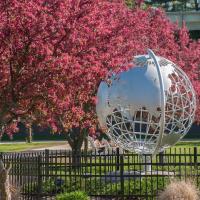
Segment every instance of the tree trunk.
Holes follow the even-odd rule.
[[[81,164],[81,149],[73,149],[72,152],[72,167],[73,169],[77,169],[80,168]]]
[[[84,162],[87,163],[87,159],[88,147],[88,137],[85,137],[84,142]]]
[[[82,151],[81,153],[81,148],[83,144],[84,140],[87,136],[87,131],[86,129],[82,130],[79,128],[74,128],[68,133],[67,134],[67,140],[72,150],[72,166],[75,170],[75,168],[79,168],[81,165],[81,157]]]
[[[87,163],[87,160],[88,156],[87,158],[88,150],[88,137],[89,136],[85,137],[84,142],[84,153],[83,151],[84,157],[84,162]]]
[[[87,153],[88,149],[88,138],[87,136],[84,140],[84,153]]]
[[[9,165],[6,167],[5,168],[1,159],[0,161],[0,199],[3,200],[11,200],[11,195],[9,179],[9,175],[8,175],[10,170],[10,166]]]
[[[27,134],[27,143],[31,143],[32,141],[32,127],[33,126],[29,127],[26,129],[27,131],[26,130]]]

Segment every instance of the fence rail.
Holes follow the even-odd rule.
[[[66,191],[82,190],[87,192],[93,199],[155,199],[158,194],[169,182],[173,178],[184,179],[188,178],[193,179],[197,186],[200,187],[200,153],[198,147],[182,149],[171,149],[152,158],[150,155],[138,156],[137,154],[126,152],[121,152],[117,149],[103,152],[93,151],[95,152],[80,152],[75,155],[70,151],[52,151],[48,150],[28,153],[0,153],[5,163],[11,163],[12,167],[10,174],[11,182],[21,188],[22,199],[55,199],[56,194]]]

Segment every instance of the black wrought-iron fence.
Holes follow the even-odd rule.
[[[169,182],[173,178],[183,179],[190,178],[200,187],[200,158],[199,149],[195,148],[179,149],[171,149],[152,158],[151,156],[147,155],[141,157],[136,154],[127,152],[119,152],[119,150],[111,150],[100,152],[81,152],[77,155],[75,160],[72,151],[51,151],[47,150],[43,151],[26,153],[2,153],[2,156],[5,163],[12,163],[12,169],[10,174],[11,182],[19,187],[22,195],[22,199],[55,199],[56,194],[64,192],[68,192],[76,190],[81,190],[85,191],[94,199],[155,199],[158,194]]]

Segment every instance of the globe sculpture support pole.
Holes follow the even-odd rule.
[[[164,131],[165,127],[165,104],[166,104],[164,88],[163,78],[161,73],[160,68],[159,62],[158,62],[154,53],[151,49],[148,49],[148,54],[153,60],[155,64],[157,71],[159,80],[160,90],[160,103],[161,111],[160,126],[159,137],[157,141],[156,148],[153,154],[153,157],[158,152],[160,145],[161,144]]]

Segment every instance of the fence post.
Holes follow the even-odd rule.
[[[159,162],[162,166],[164,163],[164,151],[163,151],[159,153]]]
[[[120,169],[120,153],[119,148],[120,147],[116,148],[116,171],[119,171]]]
[[[45,180],[47,178],[48,180],[49,174],[49,149],[45,149]]]
[[[3,152],[0,152],[0,160],[3,160]]]
[[[194,165],[197,166],[197,147],[194,147]]]
[[[37,195],[37,199],[40,200],[41,199],[42,187],[42,157],[40,154],[38,157],[38,164],[37,162],[38,166],[38,175],[37,173],[38,177],[38,181],[37,190],[38,194]]]
[[[121,192],[120,192],[123,197],[124,194],[124,160],[123,155],[120,155],[120,180]]]

